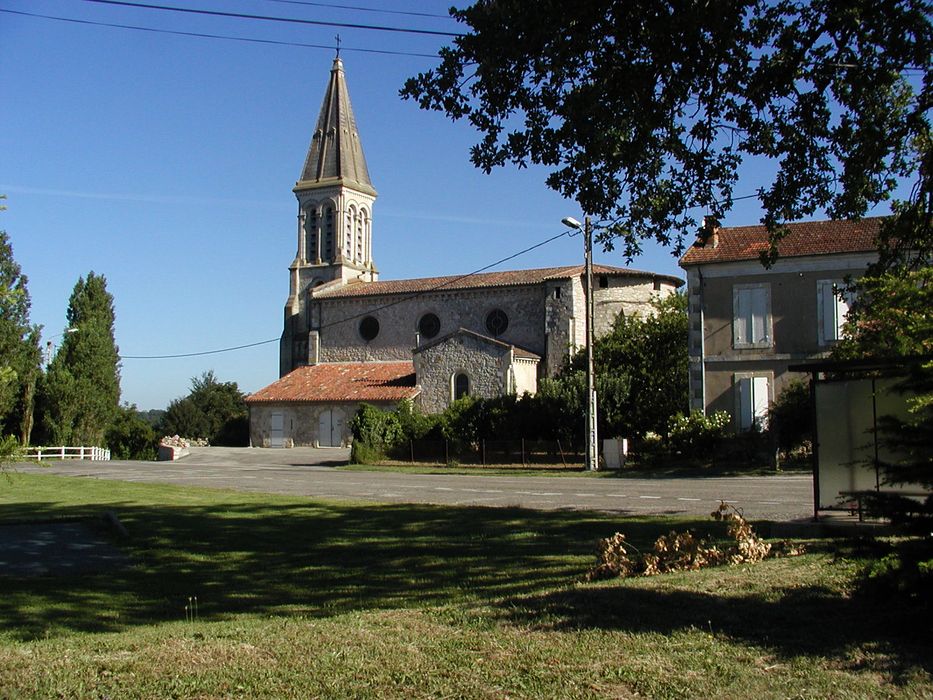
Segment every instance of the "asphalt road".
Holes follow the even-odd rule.
[[[380,472],[340,471],[332,467],[347,462],[348,450],[299,448],[292,449],[226,448],[192,448],[192,454],[176,462],[111,461],[107,462],[71,461],[16,465],[17,471],[138,482],[167,483],[335,499],[390,503],[427,503],[453,505],[516,506],[538,509],[575,509],[608,511],[634,515],[707,515],[723,500],[742,509],[747,518],[785,521],[805,519],[813,515],[812,476],[799,474],[767,476],[690,478],[595,478],[469,475],[433,475]]]

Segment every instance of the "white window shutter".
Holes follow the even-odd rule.
[[[734,343],[736,346],[745,344],[750,342],[749,333],[749,322],[750,310],[749,299],[745,289],[738,288],[733,288],[734,304]]]
[[[769,403],[768,378],[763,376],[752,378],[752,411],[754,416],[754,420],[763,428],[767,426],[767,422]]]
[[[750,341],[754,343],[765,342],[767,334],[767,296],[765,288],[758,288],[749,290],[751,299],[751,323],[752,329]]]

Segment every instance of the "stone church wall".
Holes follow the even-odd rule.
[[[470,379],[469,395],[492,399],[508,392],[507,373],[511,349],[489,343],[468,335],[461,334],[415,354],[415,367],[421,391],[419,399],[421,408],[425,413],[440,413],[452,403],[453,387],[453,376],[464,372]]]
[[[545,350],[545,322],[541,285],[425,293],[410,299],[393,295],[340,299],[342,298],[313,300],[319,311],[321,324],[320,345],[322,362],[410,360],[412,350],[416,347],[418,322],[425,313],[435,313],[441,321],[437,338],[463,328],[485,335],[491,335],[485,326],[488,313],[494,309],[500,309],[508,315],[508,329],[497,339],[543,355]],[[359,329],[361,318],[369,314],[379,321],[379,335],[369,343],[361,337]],[[421,338],[422,345],[432,339]]]

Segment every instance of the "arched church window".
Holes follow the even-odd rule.
[[[438,335],[440,328],[440,321],[438,316],[433,313],[427,313],[422,316],[418,323],[418,330],[421,336],[426,339],[431,339]]]
[[[505,312],[500,309],[494,309],[487,314],[485,322],[486,329],[492,337],[498,337],[505,333],[509,324],[509,319]]]
[[[334,256],[334,210],[332,206],[327,206],[324,210],[323,250],[324,253],[323,257],[328,260],[332,260]]]
[[[457,400],[470,394],[470,381],[468,375],[464,373],[458,373],[454,378],[454,385],[453,390],[454,400]]]
[[[361,209],[356,220],[355,238],[356,246],[356,260],[361,263],[365,262],[364,241],[364,236],[366,213],[366,209]]]
[[[350,205],[347,210],[346,217],[346,223],[344,231],[343,255],[348,260],[352,259],[353,253],[353,245],[354,237],[353,233],[355,228],[356,214],[356,206]]]
[[[368,316],[361,320],[359,327],[359,331],[360,335],[365,341],[369,342],[373,340],[379,335],[380,325],[376,317]]]
[[[318,258],[318,230],[319,224],[317,208],[313,206],[305,210],[306,259],[313,261]]]

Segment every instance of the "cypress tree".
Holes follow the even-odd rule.
[[[58,352],[48,367],[43,389],[43,418],[49,441],[55,444],[105,446],[105,433],[118,412],[120,395],[119,357],[114,338],[114,319],[113,298],[106,288],[106,278],[91,271],[86,278],[79,278],[70,297],[67,313],[68,328]]]

